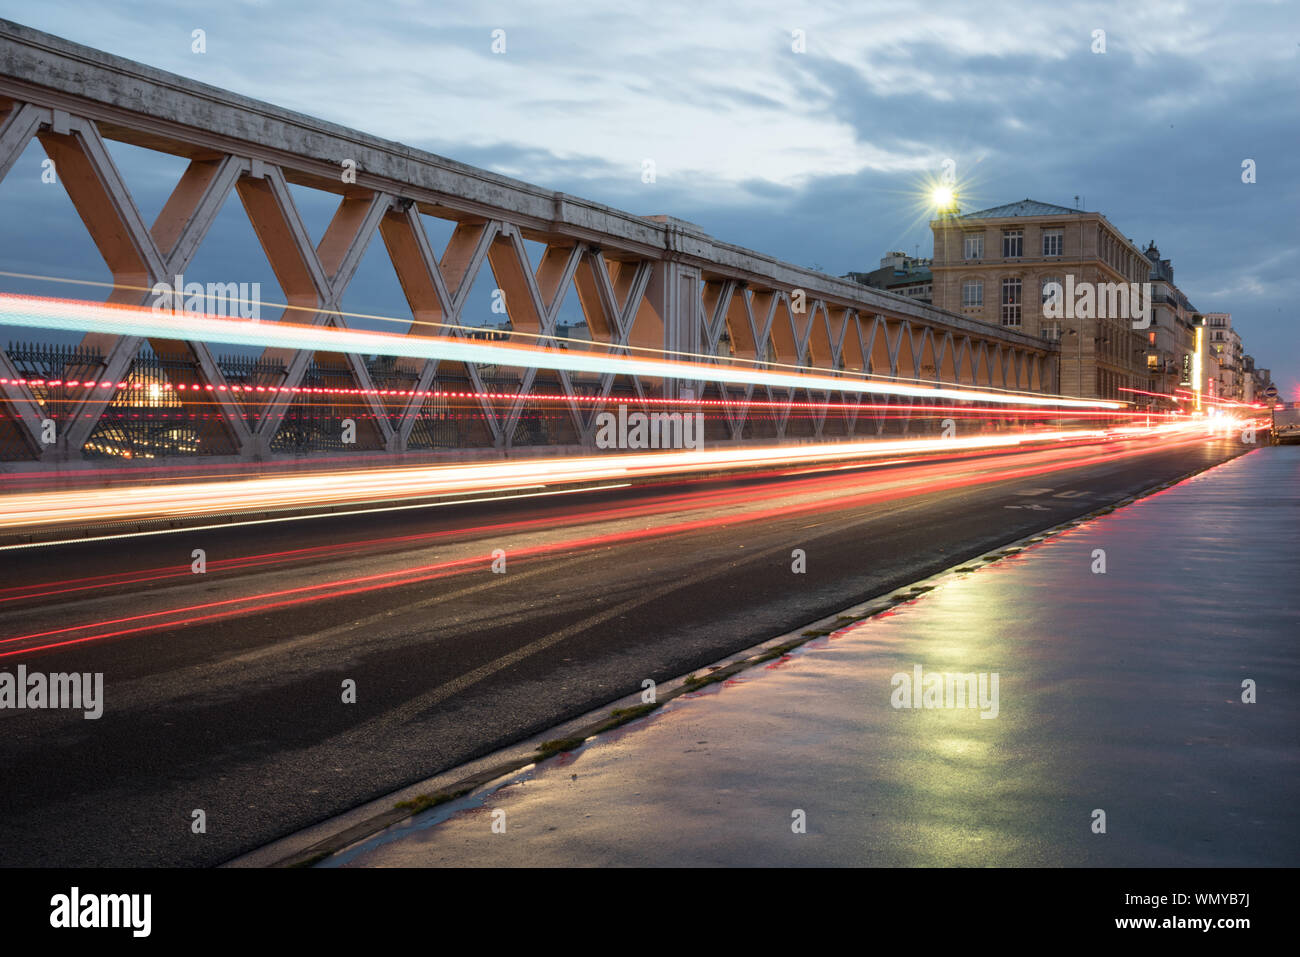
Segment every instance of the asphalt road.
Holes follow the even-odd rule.
[[[1244,451],[1230,439],[1163,445],[1146,440],[1059,451],[994,455],[809,474],[706,481],[291,522],[0,552],[0,670],[104,673],[104,714],[97,721],[68,710],[0,710],[0,865],[211,865],[532,734],[639,688],[644,678],[664,680],[1045,527]],[[193,549],[205,551],[205,574],[191,572]],[[792,573],[793,550],[806,553],[806,573]],[[206,833],[191,831],[194,810],[205,812]],[[356,703],[342,702],[344,682],[355,681]],[[504,574],[491,570],[496,549],[505,553]]]

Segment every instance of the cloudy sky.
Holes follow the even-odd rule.
[[[1024,198],[1100,210],[1142,248],[1153,238],[1175,266],[1177,282],[1200,311],[1231,311],[1248,349],[1290,395],[1300,393],[1298,185],[1300,13],[1294,3],[924,3],[746,2],[370,3],[146,0],[112,7],[46,0],[0,12],[6,18],[151,65],[551,188],[582,195],[639,214],[675,214],[720,238],[835,274],[873,267],[890,248],[929,254],[933,243],[919,190],[953,158],[967,211]],[[24,185],[44,155],[34,146],[0,188],[0,208],[52,223],[52,241],[34,242],[0,228],[0,259],[15,270],[101,278],[106,274],[70,212],[52,195]],[[344,305],[350,310],[408,315],[378,242]],[[157,212],[180,168],[124,147],[114,152],[147,217]],[[194,268],[228,279],[231,264],[205,246]],[[220,225],[229,239],[252,238],[236,204]],[[304,215],[313,231],[322,230],[330,210],[304,196]],[[206,53],[191,52],[192,30],[206,31]],[[1242,183],[1242,160],[1256,162],[1257,183]],[[642,183],[642,163],[655,161],[656,182]],[[505,30],[505,53],[491,51],[496,29]],[[1093,52],[1097,30],[1105,30],[1105,52]],[[803,31],[804,53],[792,50],[794,31]]]

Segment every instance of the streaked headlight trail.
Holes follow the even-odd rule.
[[[543,519],[419,535],[341,543],[321,548],[243,556],[212,567],[213,572],[317,561],[327,552],[367,552],[388,558],[389,567],[374,572],[236,594],[102,619],[76,621],[76,606],[70,607],[71,619],[0,637],[0,659],[159,631],[172,631],[208,622],[433,581],[485,568],[493,557],[480,550],[482,532],[499,542],[507,535],[548,528],[559,534],[558,540],[512,547],[512,561],[528,561],[610,547],[616,544],[704,532],[721,525],[832,511],[1115,462],[1202,440],[1204,436],[1187,429],[1168,440],[1145,434],[1120,437],[1120,441],[1090,451],[1052,447],[1018,451],[1004,458],[910,465],[866,479],[859,476],[791,480],[767,489],[739,488],[689,491],[653,505],[616,506],[594,510],[582,507]],[[137,573],[41,584],[12,590],[4,601],[39,600],[51,594],[134,588],[145,582],[189,576],[181,567],[146,568]],[[423,552],[403,550],[421,542],[465,542],[470,554],[409,563]],[[635,518],[640,527],[609,531],[605,523]],[[701,511],[714,513],[691,518]]]
[[[131,485],[115,488],[110,498],[97,489],[51,491],[0,496],[0,531],[42,527],[77,527],[163,516],[175,518],[369,502],[387,502],[517,487],[521,484],[561,485],[819,462],[849,461],[928,452],[956,452],[1098,438],[1204,432],[1204,420],[1143,428],[1100,430],[1022,431],[940,439],[881,440],[778,447],[729,447],[711,450],[539,458],[419,467],[376,468],[265,477],[234,481]]]
[[[273,322],[230,319],[183,313],[160,313],[144,307],[25,296],[4,296],[0,298],[0,324],[37,329],[103,333],[132,337],[194,340],[230,345],[386,356],[604,374],[632,375],[671,379],[760,385],[841,393],[880,394],[982,402],[1018,406],[1049,406],[1074,409],[1114,410],[1126,407],[1123,402],[943,387],[927,387],[850,375],[797,374],[719,364],[584,353],[579,351],[484,342],[455,337],[428,338]]]

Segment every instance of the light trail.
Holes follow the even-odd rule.
[[[1152,416],[1172,417],[1178,413],[1087,409],[1071,414],[1057,407],[987,408],[963,405],[777,400],[733,398],[719,399],[679,399],[648,397],[567,395],[543,393],[372,389],[323,387],[230,385],[229,392],[238,396],[243,406],[272,405],[283,395],[336,397],[333,401],[305,402],[295,397],[294,408],[330,409],[343,407],[369,409],[371,405],[363,401],[339,402],[338,398],[358,399],[373,396],[387,399],[418,398],[455,401],[547,403],[601,404],[655,407],[671,409],[719,408],[732,409],[887,410],[893,412],[954,413],[976,418],[1007,416],[1083,417]],[[164,401],[174,396],[187,408],[222,408],[220,401],[212,395],[228,390],[221,386],[167,382],[158,385],[158,394],[149,397]],[[43,388],[112,388],[138,390],[146,388],[142,382],[112,384],[90,380],[0,379],[0,383]],[[75,406],[85,401],[86,396],[47,396],[43,404]],[[148,405],[120,407],[114,411],[120,414],[151,409]],[[156,417],[166,417],[167,413],[149,412]],[[255,418],[255,414],[244,412],[242,418]]]
[[[1159,393],[1128,387],[1119,387],[1117,391],[1144,395],[1159,398],[1168,399],[1172,401],[1183,401],[1173,394]]]
[[[876,469],[892,465],[906,465],[911,478],[936,476],[953,467],[954,456],[936,455],[814,468],[747,473],[744,489],[712,487],[729,480],[722,478],[695,480],[685,492],[658,497],[648,504],[618,505],[573,511],[552,517],[336,543],[209,561],[206,574],[282,565],[298,561],[355,556],[380,551],[431,544],[448,538],[493,534],[509,534],[640,517],[674,511],[689,511],[776,499],[815,489],[823,493],[848,488],[861,490],[864,479],[859,475],[809,479],[833,471]],[[150,583],[177,578],[188,579],[193,573],[188,563],[0,588],[0,604]],[[248,526],[326,517],[339,517],[458,505],[468,505],[550,497],[631,487],[627,483],[553,491],[360,510],[306,516],[225,523],[217,525],[143,531],[71,540],[75,543],[140,538],[204,530],[228,530]],[[960,453],[955,460],[980,458],[974,467],[961,463],[968,471],[1001,466],[988,456],[1006,457],[1027,455],[1022,448]],[[1079,441],[1027,453],[1039,460],[1050,454],[1059,460],[1084,443]],[[56,546],[66,541],[0,546],[0,551]],[[932,468],[934,462],[944,462],[943,467]],[[761,486],[756,482],[777,479]]]
[[[1205,424],[1199,419],[1195,425],[1180,423],[1146,428],[1025,432],[974,436],[966,438],[885,440],[776,447],[746,447],[511,460],[449,465],[386,468],[252,478],[236,482],[199,481],[184,483],[131,485],[113,488],[110,497],[100,488],[0,494],[0,531],[36,528],[84,527],[167,516],[175,518],[394,501],[496,490],[526,484],[545,486],[626,481],[633,478],[768,467],[817,461],[828,462],[932,452],[952,452],[1137,434],[1170,434]]]
[[[1050,458],[1039,464],[973,464],[973,468],[953,475],[950,465],[938,464],[904,474],[887,476],[885,484],[848,495],[822,495],[810,501],[760,507],[714,517],[702,518],[619,532],[584,536],[510,550],[512,560],[530,560],[561,553],[575,553],[653,538],[707,531],[720,525],[810,514],[1002,481],[1006,481],[1126,459],[1203,441],[1201,436],[1185,434],[1174,443],[1143,443],[1131,448],[1117,448],[1082,457],[1056,449],[1024,454],[1024,459]],[[0,639],[0,659],[110,639],[176,629],[227,618],[278,611],[311,602],[349,597],[380,590],[418,584],[490,566],[492,555],[479,555],[287,588],[36,631]],[[742,506],[755,504],[740,490],[733,490]]]
[[[65,331],[94,332],[154,339],[175,339],[306,351],[379,355],[467,363],[673,379],[760,385],[841,393],[885,394],[1059,408],[1122,409],[1126,403],[1007,392],[993,392],[943,387],[912,386],[846,375],[802,374],[736,367],[731,365],[626,356],[594,355],[573,350],[498,344],[450,336],[430,338],[271,322],[220,318],[190,314],[166,314],[135,306],[7,295],[0,297],[0,324]]]
[[[325,517],[341,517],[427,509],[545,497],[618,489],[630,487],[630,483],[618,483],[511,495],[494,495],[469,499],[442,500],[415,504],[286,516],[225,522],[211,525],[190,525],[167,529],[157,529],[47,541],[15,544],[0,546],[0,552],[104,541],[151,537],[207,530],[227,530],[240,527],[310,520]],[[538,488],[542,486],[524,486],[524,488]]]
[[[171,463],[163,465],[148,465],[144,459],[133,461],[130,466],[102,468],[90,467],[62,473],[57,476],[58,487],[65,489],[75,486],[126,480],[137,485],[153,483],[176,484],[204,478],[209,481],[265,477],[268,473],[317,472],[317,468],[304,469],[304,462],[288,460],[274,460],[258,462],[207,462],[199,458],[182,466]],[[343,474],[350,469],[375,467],[378,452],[364,451],[356,454],[331,454],[328,460],[332,474]],[[51,482],[49,474],[37,471],[0,472],[0,484],[18,485]],[[402,454],[410,463],[402,467],[415,467],[422,457],[438,455],[435,450],[418,450]],[[1094,415],[1076,416],[1062,415],[1060,419],[1072,421],[1077,418],[1092,420]],[[1186,422],[1186,417],[1173,417]],[[983,417],[977,416],[971,420],[977,421]],[[1094,429],[1086,434],[1095,435]]]
[[[569,344],[581,349],[604,349],[616,354],[642,353],[659,357],[670,355],[677,358],[698,359],[710,364],[718,359],[716,355],[680,350],[669,351],[630,344],[620,344],[512,329],[503,331],[513,343],[515,338]],[[478,327],[426,320],[414,316],[398,317],[377,314],[352,312],[336,309],[327,314],[350,319],[372,320],[400,326],[403,331],[423,328],[446,334],[458,334]],[[0,270],[0,277],[13,278],[113,290],[153,294],[156,287],[117,282],[107,282]],[[777,368],[795,371],[821,371],[814,367],[734,355],[727,358],[729,363],[766,368]],[[285,315],[296,311],[309,323],[325,310],[316,307],[259,299],[256,305],[281,309]],[[926,385],[928,380],[892,375],[891,381],[910,382]],[[222,297],[227,304],[254,305],[252,301],[229,297]]]
[[[1247,403],[1224,399],[1204,394],[1201,394],[1201,401],[1212,405],[1246,409],[1260,409],[1266,407],[1259,404],[1251,403]],[[1181,392],[1188,398],[1179,401],[1192,401],[1196,398],[1194,394],[1185,390],[1179,389],[1175,392]]]

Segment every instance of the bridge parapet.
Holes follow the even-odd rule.
[[[0,179],[34,137],[56,163],[61,181],[113,276],[112,302],[145,305],[153,286],[185,271],[231,192],[237,194],[288,302],[277,320],[347,328],[341,300],[371,242],[381,238],[415,319],[410,335],[479,336],[464,320],[470,289],[485,268],[504,303],[512,339],[568,348],[871,377],[886,382],[1044,393],[1054,389],[1056,344],[975,321],[717,240],[692,224],[666,216],[640,216],[569,194],[556,192],[215,88],[0,19]],[[130,414],[123,402],[146,367],[167,391],[206,390],[207,406],[162,457],[192,453],[246,458],[299,454],[302,436],[341,422],[337,407],[310,429],[312,395],[350,398],[358,448],[399,454],[417,447],[431,422],[463,415],[462,446],[501,450],[530,445],[590,447],[600,410],[621,403],[705,409],[711,441],[788,440],[905,433],[934,425],[921,397],[886,415],[897,396],[841,395],[827,408],[825,391],[630,375],[483,368],[481,364],[404,360],[381,375],[368,355],[325,358],[304,350],[266,349],[263,366],[283,370],[250,389],[232,378],[206,342],[87,333],[81,348],[103,355],[97,388],[70,393],[61,408],[0,349],[0,459],[51,463],[130,453],[130,441],[109,442]],[[186,158],[189,166],[155,222],[147,225],[104,144],[109,139]],[[338,208],[322,240],[313,246],[289,187],[292,183],[336,194]],[[557,326],[564,298],[575,290],[591,341],[565,340]],[[446,248],[437,253],[422,220],[426,214],[453,224]],[[42,441],[42,422],[61,418],[57,443]],[[325,367],[341,366],[329,385],[307,384]],[[533,264],[525,241],[545,246]]]

